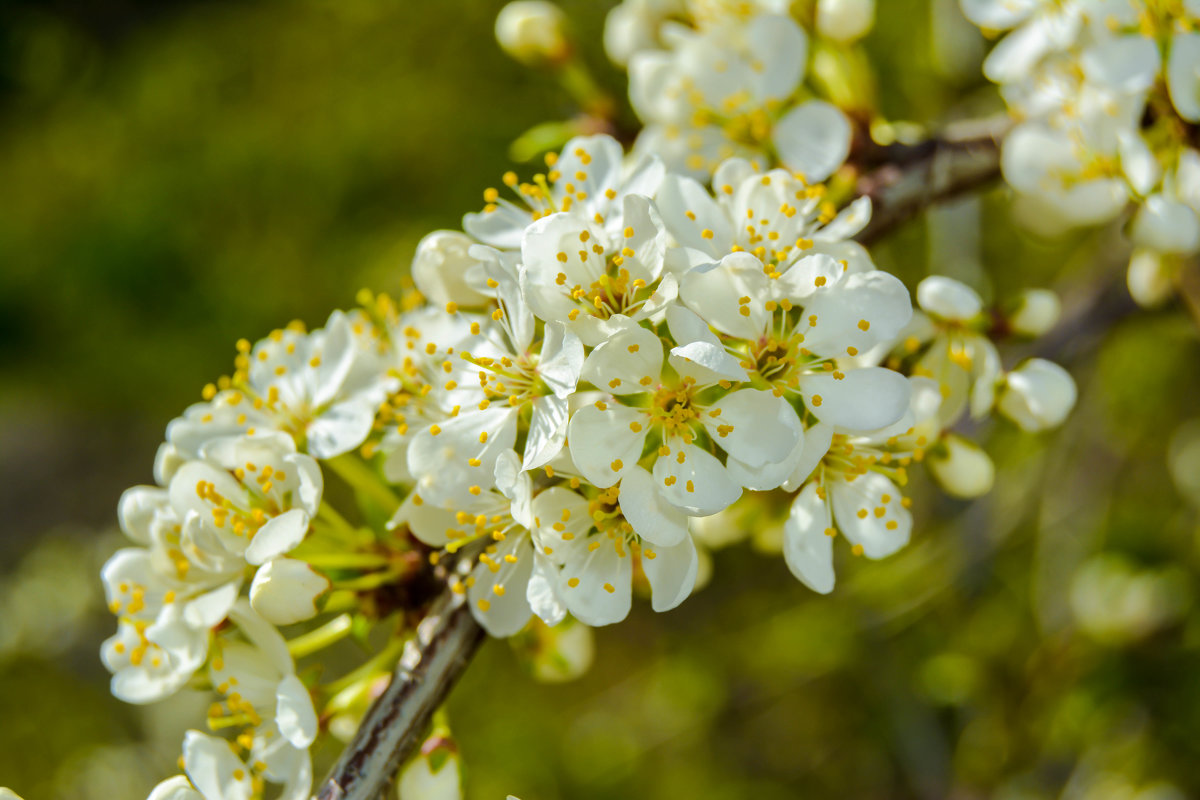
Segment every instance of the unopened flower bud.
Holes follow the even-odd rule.
[[[974,290],[959,281],[943,276],[932,276],[923,280],[917,287],[917,298],[921,309],[944,319],[966,321],[976,316],[982,311],[982,300]]]
[[[274,625],[288,625],[311,618],[317,614],[316,600],[330,588],[329,580],[316,572],[305,562],[289,558],[280,557],[270,560],[257,570],[249,591],[251,607],[261,616]]]
[[[1055,363],[1039,358],[1031,358],[1009,374],[997,405],[998,410],[1027,432],[1038,432],[1059,426],[1074,406],[1077,394],[1074,380],[1067,371]]]
[[[593,629],[570,618],[554,626],[547,625],[535,617],[525,631],[509,640],[517,654],[525,662],[535,678],[545,683],[557,683],[570,681],[579,677],[589,669],[594,657]]]
[[[498,14],[495,26],[495,36],[500,45],[510,56],[523,63],[531,65],[561,62],[569,54],[569,44],[563,30],[564,14],[558,6],[543,0],[516,0],[507,4]]]
[[[1021,335],[1032,337],[1042,336],[1056,325],[1061,313],[1061,304],[1058,297],[1053,291],[1042,289],[1031,289],[1023,292],[1018,299],[1017,310],[1009,317],[1009,323],[1013,331]]]
[[[994,481],[994,466],[986,452],[969,440],[954,434],[949,434],[944,437],[939,446],[930,451],[925,462],[936,480],[949,495],[965,499],[978,497],[990,491]]]
[[[1130,235],[1135,244],[1165,253],[1188,254],[1200,249],[1200,220],[1193,209],[1184,203],[1169,199],[1161,195],[1153,195],[1140,207],[1133,221]]]
[[[819,0],[816,13],[816,29],[820,36],[840,42],[852,42],[865,36],[873,26],[875,14],[875,0]]]
[[[403,768],[397,781],[396,794],[398,800],[460,800],[462,796],[460,761],[455,742],[447,736],[436,732],[423,743],[419,754]]]
[[[463,307],[479,306],[487,302],[488,298],[470,287],[467,272],[481,262],[469,256],[469,249],[475,242],[467,235],[456,231],[440,230],[426,235],[418,245],[413,259],[411,273],[418,290],[434,304],[441,305],[451,302]]]
[[[0,787],[0,800],[22,800],[15,792],[5,787]]]
[[[1143,307],[1153,307],[1161,304],[1172,294],[1173,290],[1171,271],[1167,257],[1160,253],[1149,249],[1136,249],[1131,258],[1127,273],[1127,285],[1133,300]]]

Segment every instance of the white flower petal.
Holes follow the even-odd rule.
[[[908,380],[902,374],[883,368],[874,367],[848,370],[840,381],[830,373],[806,374],[800,378],[801,391],[807,406],[821,421],[842,428],[858,431],[871,431],[892,424],[901,418],[909,407],[910,389]]]
[[[623,543],[619,553],[613,540],[602,534],[595,534],[572,550],[572,559],[565,564],[560,574],[559,595],[574,617],[588,625],[599,626],[619,622],[627,616],[631,606],[632,557]]]
[[[655,199],[665,227],[681,246],[703,252],[717,259],[726,254],[734,241],[732,225],[726,213],[701,184],[690,178],[673,173],[667,173]]]
[[[768,390],[745,388],[730,393],[713,405],[709,412],[702,416],[703,424],[715,441],[725,452],[751,467],[760,467],[770,463],[778,463],[786,459],[801,439],[802,434],[800,421],[795,411],[784,398]]]
[[[363,402],[344,402],[332,406],[313,420],[306,429],[306,448],[314,456],[321,459],[328,459],[350,451],[361,445],[369,434],[374,420],[375,404]]]
[[[848,275],[836,286],[814,295],[806,301],[805,309],[811,326],[805,331],[805,347],[815,353],[830,356],[843,356],[850,345],[864,353],[877,343],[892,341],[912,318],[912,307],[907,289],[897,278],[881,270]],[[817,324],[811,323],[814,316]]]
[[[770,313],[765,310],[764,303],[769,297],[769,283],[762,262],[747,251],[727,254],[719,263],[696,267],[681,277],[679,295],[684,304],[716,329],[733,336],[749,339],[756,338],[761,334],[770,318]],[[740,301],[749,298],[747,302]]]
[[[853,201],[847,206],[831,221],[813,235],[812,240],[822,242],[837,242],[850,239],[864,229],[870,220],[872,212],[872,204],[869,196],[864,195]]]
[[[649,386],[656,386],[659,381],[663,362],[663,345],[658,336],[649,330],[626,320],[611,337],[592,350],[584,364],[581,377],[604,391],[619,395],[647,392]],[[651,382],[643,382],[648,377]]]
[[[532,411],[522,468],[528,470],[540,467],[552,460],[562,448],[566,438],[568,418],[568,399],[551,396],[545,396],[537,399],[532,405]]]
[[[960,0],[963,11],[967,18],[980,27],[995,30],[1006,30],[1014,27],[1027,18],[1032,11],[1039,6],[1040,0]]]
[[[121,496],[118,506],[118,516],[122,530],[130,539],[139,544],[148,545],[151,539],[150,527],[157,514],[169,513],[168,493],[164,488],[144,486],[136,486],[126,490]]]
[[[687,536],[687,516],[666,501],[654,484],[651,474],[640,466],[634,465],[623,475],[620,488],[619,502],[622,513],[639,537],[654,545],[669,547],[675,545]]]
[[[266,620],[275,625],[288,625],[309,619],[317,614],[316,600],[331,588],[330,581],[303,561],[281,557],[269,561],[256,572],[249,591],[250,602],[253,609]]]
[[[492,486],[496,460],[502,453],[513,448],[517,431],[516,410],[496,404],[487,410],[463,412],[457,416],[421,430],[413,438],[408,451],[409,471],[418,478],[417,491],[424,500],[440,505],[446,501],[457,502],[472,484],[486,489]],[[477,459],[479,466],[473,466],[471,459]]]
[[[809,100],[795,107],[776,123],[772,139],[781,161],[791,169],[800,172],[808,182],[820,182],[825,180],[844,163],[849,153],[851,134],[850,126],[845,116],[837,107],[820,100]]]
[[[531,590],[530,583],[535,561],[528,532],[509,531],[508,538],[489,558],[487,564],[482,561],[472,570],[467,591],[467,603],[477,622],[493,637],[504,638],[518,634],[528,624],[533,614],[529,597]]]
[[[693,516],[706,516],[725,509],[740,497],[742,490],[729,476],[724,467],[713,455],[693,445],[685,444],[679,439],[669,441],[670,455],[658,457],[652,471],[656,487],[671,504]],[[678,461],[681,454],[684,461]]]
[[[832,525],[828,505],[818,496],[818,485],[810,481],[795,497],[784,529],[783,552],[786,564],[794,575],[809,588],[822,594],[828,594],[833,590],[835,583],[832,555],[832,537],[827,534]]]
[[[1080,59],[1080,63],[1088,80],[1119,92],[1132,93],[1146,90],[1153,85],[1160,66],[1159,52],[1155,40],[1136,34],[1114,37],[1103,40],[1085,50]]]
[[[1054,46],[1047,26],[1035,20],[1012,32],[997,44],[985,60],[983,66],[984,75],[993,82],[1002,84],[1018,82],[1033,69],[1036,64]]]
[[[1120,131],[1118,135],[1118,151],[1120,155],[1122,170],[1136,192],[1143,195],[1148,194],[1157,183],[1160,177],[1160,164],[1141,135],[1132,131]]]
[[[604,411],[593,405],[585,406],[574,413],[568,425],[568,439],[571,456],[582,475],[598,488],[607,488],[617,482],[625,472],[639,461],[646,434],[646,412],[609,403]],[[635,424],[639,427],[636,432],[630,428]]]
[[[1166,72],[1167,83],[1172,102],[1180,116],[1192,123],[1200,122],[1200,33],[1177,33],[1172,37]]]
[[[310,519],[307,513],[299,509],[292,509],[268,520],[254,535],[244,554],[247,562],[253,565],[260,565],[272,558],[289,552],[302,542],[309,528]]]
[[[795,465],[791,474],[782,485],[785,490],[792,491],[806,483],[808,479],[829,450],[834,432],[834,425],[823,421],[819,421],[805,430],[802,457]]]
[[[276,628],[253,611],[248,600],[244,599],[237,602],[230,611],[229,618],[235,623],[257,651],[257,655],[269,663],[281,675],[294,671],[294,664],[285,640]]]
[[[533,571],[529,579],[526,592],[526,598],[532,612],[548,625],[553,626],[561,622],[565,617],[567,609],[558,595],[558,584],[557,569],[547,557],[535,553]]]
[[[187,601],[183,607],[183,619],[193,629],[205,631],[216,626],[225,619],[237,598],[240,590],[241,580],[238,578]]]
[[[668,358],[671,365],[683,378],[692,378],[699,386],[710,385],[723,380],[738,382],[748,380],[748,375],[737,359],[727,352],[723,347],[705,342],[693,342],[672,349]]]
[[[188,777],[200,793],[208,800],[250,800],[253,793],[249,769],[234,752],[230,744],[222,739],[192,730],[187,732],[183,745],[183,764]]]
[[[164,780],[154,787],[146,800],[206,800],[202,794],[195,790],[185,776],[180,775]],[[0,790],[0,800],[21,800],[14,795],[7,797]]]
[[[643,545],[641,557],[641,566],[651,586],[652,594],[651,602],[654,612],[664,612],[675,608],[691,594],[695,586],[698,569],[698,554],[694,543],[689,535],[685,535],[679,542],[671,546],[653,545]]]
[[[463,219],[463,227],[466,232],[483,243],[498,248],[511,250],[520,248],[522,234],[532,220],[530,212],[519,207],[507,200],[501,199],[492,211],[466,214]]]
[[[908,543],[912,526],[911,513],[903,507],[901,492],[887,477],[874,472],[869,472],[851,480],[835,480],[827,482],[826,487],[832,500],[833,512],[838,528],[853,545],[861,545],[863,554],[869,558],[880,559],[892,554]]]
[[[318,722],[309,691],[295,674],[289,674],[280,681],[276,691],[276,722],[285,739],[298,749],[307,749],[315,740],[318,729]]]
[[[968,499],[979,497],[988,492],[993,485],[995,468],[986,452],[972,442],[954,434],[949,434],[943,438],[939,445],[927,455],[925,463],[930,472],[944,490],[952,496]]]
[[[1027,432],[1038,432],[1055,427],[1063,422],[1074,406],[1077,395],[1075,383],[1070,374],[1058,364],[1039,358],[1033,358],[1026,361],[1008,375],[997,406],[998,410]]]
[[[947,277],[934,275],[926,278],[917,286],[917,302],[923,310],[947,320],[964,321],[972,319],[982,311],[982,300],[974,290],[959,281]]]
[[[1159,193],[1148,198],[1138,211],[1132,224],[1131,237],[1135,244],[1169,254],[1190,254],[1200,247],[1200,221],[1195,210],[1184,203],[1168,199]]]

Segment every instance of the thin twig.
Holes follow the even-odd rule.
[[[353,740],[347,747],[317,792],[317,800],[377,800],[403,763],[419,746],[434,713],[444,700],[484,639],[484,632],[473,618],[462,596],[446,590],[417,629],[416,638],[406,650],[388,687],[370,708]]]
[[[858,180],[858,194],[871,197],[873,208],[871,222],[856,238],[860,243],[870,244],[933,204],[978,188],[996,179],[1000,169],[1000,144],[1011,123],[1007,115],[959,122],[947,127],[940,136],[915,145],[894,145],[880,150],[881,163]]]

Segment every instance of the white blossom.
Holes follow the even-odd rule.
[[[1024,430],[1030,432],[1037,432],[1056,427],[1061,424],[1074,406],[1077,393],[1074,381],[1068,372],[1055,363],[1039,358],[1033,358],[1026,361],[1007,375],[997,403],[997,409]]]
[[[940,432],[936,413],[942,397],[936,382],[922,378],[912,378],[911,406],[899,423],[866,435],[848,435],[836,432],[833,426],[822,424],[810,431],[810,438],[822,437],[828,444],[819,460],[797,470],[798,483],[804,483],[792,504],[784,535],[784,557],[793,574],[815,592],[827,593],[833,590],[835,579],[832,558],[832,540],[840,533],[851,543],[854,554],[874,559],[884,558],[908,544],[913,520],[901,488],[907,479],[904,464],[921,458]]]
[[[865,36],[873,26],[875,15],[875,0],[818,0],[816,12],[816,29],[819,35],[841,42],[852,42]]]
[[[495,24],[495,36],[502,48],[510,55],[520,61],[530,64],[561,61],[568,54],[569,44],[564,33],[565,16],[558,6],[545,0],[514,0],[503,7],[497,16]]]
[[[659,155],[671,170],[706,179],[721,162],[735,156],[753,159],[772,149],[786,166],[814,181],[823,180],[841,165],[849,151],[851,133],[848,121],[835,107],[816,98],[787,107],[803,78],[808,51],[808,36],[787,13],[748,4],[742,9],[715,13],[696,30],[676,25],[663,30],[662,37],[668,49],[638,51],[629,62],[630,98],[636,112],[646,124],[636,143],[635,152]]]
[[[941,439],[938,446],[931,449],[924,462],[933,476],[947,493],[956,497],[970,499],[986,494],[993,486],[995,469],[991,460],[981,448],[963,437],[949,433]]]
[[[525,230],[532,222],[555,213],[574,209],[588,219],[602,218],[614,238],[623,227],[621,215],[626,194],[635,194],[653,197],[663,177],[663,165],[656,156],[648,156],[627,165],[620,143],[608,135],[577,136],[566,143],[560,154],[551,154],[547,159],[548,171],[534,176],[531,182],[520,182],[514,173],[505,173],[503,182],[516,196],[516,202],[500,197],[499,191],[492,189],[485,191],[485,206],[482,212],[466,214],[463,221],[465,231],[482,243],[501,250],[517,250],[521,248]]]

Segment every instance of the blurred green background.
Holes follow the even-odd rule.
[[[204,697],[186,695],[144,710],[113,701],[96,651],[114,625],[102,607],[97,569],[121,541],[114,529],[115,503],[124,486],[148,482],[164,424],[232,363],[233,343],[297,317],[316,325],[363,286],[395,291],[421,234],[456,223],[508,166],[507,145],[528,126],[574,113],[553,82],[506,59],[491,38],[496,0],[243,2],[11,0],[0,5],[0,617],[0,779],[31,800],[137,798],[173,770],[183,729],[201,721]],[[843,558],[837,592],[817,598],[746,541],[717,548],[710,583],[678,611],[656,616],[642,603],[626,624],[598,631],[596,663],[579,682],[552,686],[534,683],[507,644],[489,642],[449,704],[472,798],[847,798],[1170,798],[1200,796],[1200,552],[1197,547],[1200,468],[1200,349],[1195,320],[1181,306],[1124,315],[1099,335],[1066,336],[1063,357],[1081,385],[1081,404],[1062,432],[1023,438],[1004,426],[977,430],[999,466],[996,491],[973,505],[943,499],[919,477],[914,488],[918,520],[913,546],[883,564]],[[964,279],[997,300],[1026,285],[1062,285],[1074,294],[1121,278],[1122,253],[1109,230],[1048,244],[1018,233],[1001,188],[909,224],[877,249],[877,260],[913,284],[931,269]],[[887,0],[867,46],[879,67],[884,112],[928,124],[951,115],[1000,107],[977,73],[985,43],[959,19],[953,0]],[[623,76],[605,65],[598,43],[606,2],[565,1],[588,60],[619,97]],[[771,539],[770,526],[757,519],[749,531],[731,521],[727,538]]]

